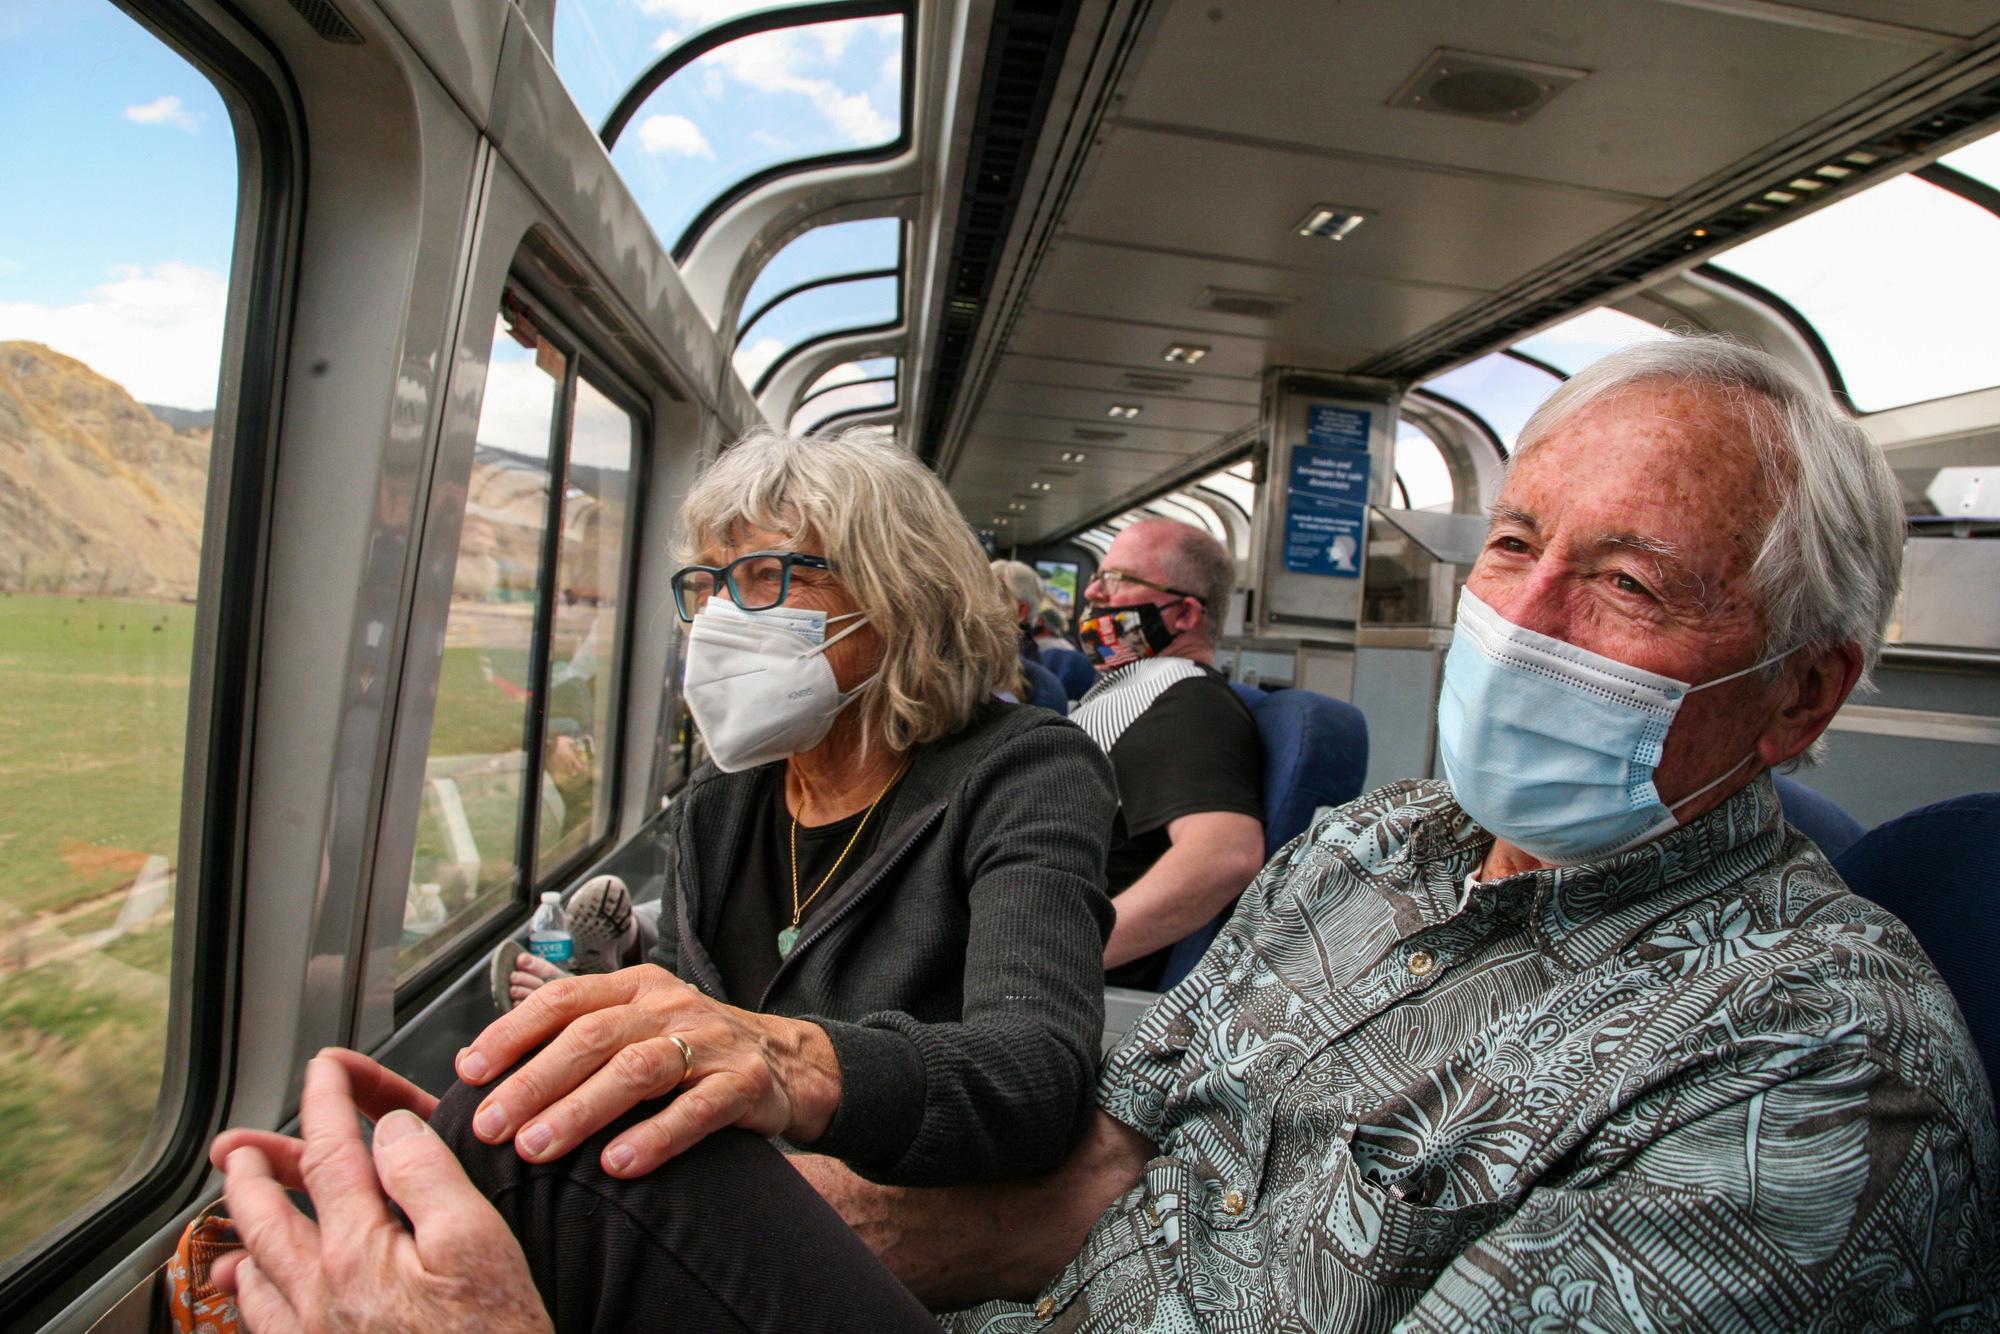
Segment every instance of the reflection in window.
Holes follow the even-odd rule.
[[[176,899],[189,866],[180,839],[199,581],[215,423],[233,407],[218,391],[238,197],[238,153],[230,108],[200,71],[111,4],[12,6],[0,29],[0,180],[8,201],[0,244],[0,489],[11,499],[0,525],[0,1119],[7,1138],[0,1202],[0,1272],[151,1158],[140,1157],[177,1076],[165,1066],[171,1013],[191,1003],[172,989]]]
[[[1427,433],[1410,421],[1400,421],[1394,459],[1395,473],[1404,495],[1397,497],[1410,509],[1449,512],[1453,506],[1454,490],[1450,470],[1439,448]]]
[[[1446,397],[1478,415],[1497,436],[1510,455],[1520,430],[1541,402],[1558,387],[1561,381],[1546,372],[1503,353],[1492,353],[1419,385],[1420,389]]]
[[[1857,410],[1874,411],[2000,384],[2000,325],[1992,317],[2000,305],[2000,218],[1966,199],[1910,175],[1877,185],[1725,252],[1714,265],[1759,284],[1787,302],[1812,325],[1830,352]]]
[[[469,929],[509,908],[518,898],[523,783],[536,670],[533,635],[541,591],[553,434],[569,359],[512,303],[498,318],[481,407],[426,765],[425,792],[398,968],[399,978]],[[561,826],[561,798],[556,782],[544,777],[538,784],[542,822]]]
[[[679,254],[692,239],[685,231],[703,209],[734,187],[766,169],[827,155],[881,148],[896,142],[902,132],[902,17],[884,16],[801,25],[745,36],[700,56],[649,96],[617,139],[611,156],[660,238]]]
[[[898,279],[876,278],[835,283],[802,291],[773,307],[741,335],[743,341],[734,354],[734,365],[745,383],[756,387],[765,372],[802,344],[827,335],[893,325],[898,317]]]
[[[777,253],[758,275],[743,303],[740,324],[748,325],[775,298],[800,284],[838,276],[897,269],[899,262],[901,224],[893,218],[880,218],[821,226],[805,232]]]
[[[585,379],[577,380],[555,593],[543,763],[560,807],[555,823],[539,832],[538,874],[546,875],[609,833],[612,813],[604,798],[607,763],[614,735],[611,710],[616,697],[618,656],[611,652],[618,626],[626,557],[636,425],[631,415]]]
[[[792,416],[789,429],[796,434],[808,434],[818,430],[836,418],[873,409],[886,409],[894,406],[897,399],[896,381],[892,378],[886,380],[846,384],[820,392],[802,404]]]
[[[1635,342],[1672,338],[1673,334],[1655,325],[1607,307],[1599,307],[1571,318],[1514,345],[1517,350],[1544,362],[1567,375],[1573,375],[1611,352]]]

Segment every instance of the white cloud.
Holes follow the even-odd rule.
[[[167,95],[148,103],[127,106],[122,113],[127,120],[144,125],[166,125],[192,133],[197,132],[202,119],[201,114],[185,109],[177,96]]]
[[[665,53],[679,43],[685,34],[676,28],[664,28],[652,42],[652,50],[657,53]]]
[[[895,137],[895,125],[876,110],[865,95],[847,92],[830,80],[805,76],[798,69],[808,57],[792,32],[778,32],[733,43],[716,51],[711,58],[738,80],[763,93],[790,93],[807,98],[841,137],[856,145],[879,143]]]
[[[786,344],[776,338],[764,337],[738,351],[735,356],[735,367],[746,385],[754,385],[759,377],[786,349]]]
[[[531,356],[510,342],[498,344],[487,371],[476,433],[477,443],[538,459],[548,458],[551,416],[554,411],[557,383],[536,366]]]
[[[668,154],[693,157],[714,158],[714,152],[700,128],[685,116],[674,114],[648,116],[640,125],[641,146],[648,154]]]
[[[42,343],[79,360],[122,386],[139,401],[200,410],[215,405],[227,299],[225,276],[198,266],[169,262],[149,268],[122,266],[111,280],[91,289],[82,301],[62,306],[0,301],[0,339],[25,339]]]

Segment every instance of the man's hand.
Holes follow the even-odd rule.
[[[474,1187],[441,1139],[407,1106],[390,1110],[377,1124],[371,1157],[359,1134],[350,1070],[367,1059],[345,1053],[309,1062],[301,1105],[301,1140],[237,1130],[219,1139],[212,1153],[225,1159],[225,1200],[246,1249],[218,1259],[212,1272],[215,1283],[234,1297],[246,1324],[258,1334],[323,1331],[359,1334],[417,1329],[475,1329],[520,1334],[552,1328],[530,1278],[525,1256],[504,1221]],[[286,1196],[286,1188],[302,1189],[312,1198],[318,1222],[301,1213]],[[382,1071],[394,1083],[370,1088],[405,1096],[414,1087]],[[410,1220],[406,1229],[388,1208],[392,1200]]]
[[[489,1026],[456,1060],[457,1074],[467,1085],[480,1085],[542,1046],[483,1102],[472,1123],[475,1136],[492,1145],[512,1139],[521,1157],[538,1163],[561,1156],[633,1106],[681,1089],[661,1113],[629,1127],[606,1146],[600,1162],[610,1176],[643,1176],[714,1130],[731,1125],[808,1144],[824,1133],[841,1096],[838,1061],[823,1028],[809,1022],[757,1014],[719,1003],[655,965],[638,965],[609,974],[564,978],[535,989],[522,1004]]]

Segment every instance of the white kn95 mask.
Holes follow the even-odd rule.
[[[873,680],[872,676],[849,692],[841,692],[824,651],[867,623],[862,612],[829,618],[825,612],[791,608],[744,612],[725,596],[711,597],[690,626],[683,696],[715,765],[725,772],[738,772],[810,750],[823,740],[839,714]],[[853,622],[828,639],[825,628],[839,621]]]

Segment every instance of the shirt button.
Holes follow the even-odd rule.
[[[1430,951],[1416,950],[1409,956],[1407,965],[1411,973],[1417,977],[1425,977],[1434,971],[1436,964],[1435,957]]]
[[[1144,1209],[1144,1215],[1150,1226],[1158,1228],[1161,1222],[1161,1217],[1155,1205],[1148,1203]]]
[[[1221,1201],[1224,1212],[1232,1217],[1242,1214],[1246,1205],[1246,1199],[1242,1191],[1232,1189],[1224,1193]]]
[[[1051,1297],[1044,1296],[1037,1303],[1034,1309],[1035,1316],[1038,1320],[1045,1321],[1051,1319],[1056,1309],[1056,1301]]]

